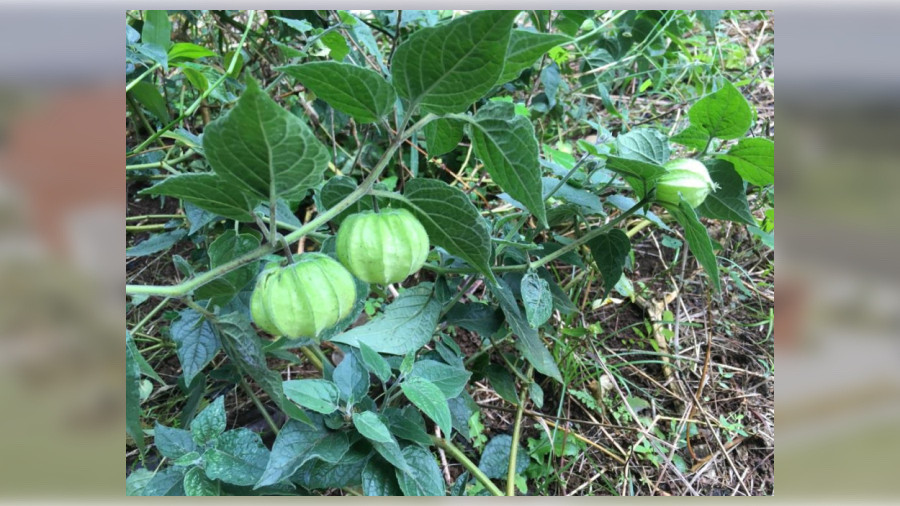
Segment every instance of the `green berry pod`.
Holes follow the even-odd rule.
[[[663,165],[667,170],[657,182],[656,191],[656,201],[662,204],[679,206],[679,193],[692,208],[699,206],[706,198],[710,192],[715,191],[715,184],[711,179],[707,169],[703,163],[694,159],[674,159]]]
[[[422,225],[412,213],[405,209],[384,209],[379,212],[366,211],[349,216],[343,221],[337,234],[336,245],[338,259],[359,279],[368,283],[388,284],[401,281],[419,270],[425,262],[430,247],[427,233]]]
[[[338,262],[326,255],[319,253],[303,253],[297,262],[284,268],[271,271],[263,271],[251,299],[251,312],[257,325],[270,333],[291,338],[317,338],[322,331],[331,327],[350,314],[356,299],[356,286],[352,275]]]

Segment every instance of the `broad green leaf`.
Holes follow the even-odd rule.
[[[747,101],[737,88],[727,81],[719,90],[701,99],[693,105],[689,111],[690,124],[701,127],[715,137],[722,139],[735,139],[744,135],[752,125],[753,113]]]
[[[397,469],[396,474],[399,485],[405,496],[446,496],[445,486],[441,472],[431,452],[417,445],[410,445],[403,449],[403,457],[409,465],[409,471],[404,473]]]
[[[212,173],[201,174],[185,174],[172,176],[153,186],[138,192],[142,195],[164,195],[183,199],[205,210],[224,217],[243,222],[251,222],[255,220],[250,212],[253,206],[241,187],[231,183]]]
[[[484,448],[478,467],[488,477],[494,479],[506,479],[511,455],[511,450],[513,442],[512,437],[506,434],[499,434],[491,439]],[[527,467],[529,462],[528,453],[520,445],[517,451],[516,460],[516,473],[523,473]]]
[[[190,224],[190,229],[187,235],[192,235],[204,227],[220,218],[217,214],[205,210],[188,201],[184,201],[183,208],[186,216]]]
[[[380,418],[377,414],[371,411],[353,413],[352,417],[354,425],[361,435],[374,442],[387,443],[394,440],[388,427]]]
[[[368,442],[360,441],[359,443],[351,447],[337,463],[331,463],[318,459],[308,461],[291,477],[291,481],[308,489],[340,488],[350,486],[361,486],[361,474],[367,462],[375,456]]]
[[[707,30],[712,31],[714,30],[716,26],[723,16],[725,12],[724,10],[695,10],[694,12],[697,18],[704,26]]]
[[[155,475],[153,472],[145,468],[138,468],[131,472],[126,479],[126,496],[142,496],[146,486]]]
[[[207,477],[235,485],[246,486],[255,484],[261,477],[266,467],[270,452],[263,444],[259,434],[245,428],[240,428],[226,432],[219,436],[215,441],[214,447],[206,452],[203,457]]]
[[[332,338],[331,341],[357,346],[359,342],[363,342],[378,353],[401,355],[416,351],[431,340],[440,313],[441,305],[433,291],[431,283],[422,283],[403,293],[386,307],[383,314],[364,325],[349,330]]]
[[[308,21],[301,19],[296,19],[288,18],[280,16],[272,16],[276,19],[293,29],[301,33],[305,33],[313,29],[313,27]]]
[[[586,190],[577,188],[565,183],[557,189],[560,180],[552,177],[542,177],[542,193],[545,199],[549,198],[551,191],[556,190],[552,195],[553,198],[558,198],[570,203],[578,205],[583,214],[588,215],[605,215],[603,208],[602,202],[598,196]]]
[[[391,111],[396,100],[394,89],[384,78],[374,71],[354,65],[328,61],[278,67],[276,69],[284,72],[298,80],[307,88],[311,90],[320,98],[336,109],[352,116],[360,123],[373,123],[385,116]]]
[[[330,31],[321,36],[320,40],[330,51],[329,56],[337,62],[343,61],[350,51],[350,49],[345,38],[337,31]]]
[[[618,136],[616,140],[619,155],[624,158],[632,159],[657,165],[662,165],[669,161],[670,153],[667,137],[656,129],[648,128],[639,128]]]
[[[154,45],[160,48],[164,51],[168,50],[171,44],[171,24],[166,10],[147,10],[143,12],[143,26],[141,34],[141,39],[144,44],[149,44]]]
[[[604,297],[613,289],[622,275],[627,255],[632,248],[628,237],[621,229],[614,229],[606,233],[594,238],[587,243],[595,262],[603,277]]]
[[[168,427],[157,423],[154,428],[154,444],[159,452],[165,457],[174,460],[199,449],[193,439],[190,431],[182,429]]]
[[[660,177],[667,169],[657,164],[609,155],[611,156],[607,156],[606,168],[622,175],[623,177],[640,197],[646,195],[647,187]]]
[[[217,54],[206,48],[192,43],[180,42],[172,45],[168,51],[168,58],[170,62],[192,60],[207,57],[213,57]]]
[[[316,412],[324,414],[330,414],[339,408],[340,395],[340,391],[335,383],[322,379],[303,379],[299,380],[289,380],[283,382],[283,390],[286,397],[299,405]]]
[[[544,392],[540,386],[537,382],[533,382],[529,384],[529,396],[537,408],[540,409],[542,408],[544,400]]]
[[[133,359],[137,363],[140,370],[140,373],[153,379],[162,385],[166,383],[162,379],[153,369],[150,365],[143,357],[132,339],[130,332],[126,331],[126,347],[130,348]]]
[[[752,184],[763,186],[774,184],[774,142],[764,138],[746,138],[738,141],[737,145],[731,148],[727,154],[718,155],[719,158],[729,161],[733,164],[734,168],[742,178]]]
[[[202,446],[204,445],[224,432],[226,428],[226,416],[224,406],[224,396],[219,396],[194,418],[190,424],[190,429],[193,440],[198,445]]]
[[[289,417],[304,423],[311,424],[312,422],[306,413],[286,398],[283,391],[282,378],[280,373],[268,369],[262,346],[246,315],[235,312],[221,317],[216,322],[221,344],[226,353],[242,372],[251,376],[276,404]]]
[[[451,419],[449,409],[446,402],[446,398],[441,390],[428,380],[417,376],[413,376],[408,378],[401,383],[401,388],[406,397],[417,407],[436,423],[441,429],[444,434],[450,434],[452,430]]]
[[[384,358],[369,346],[363,342],[359,342],[360,356],[367,369],[376,375],[384,384],[392,377],[392,372],[389,364]]]
[[[632,208],[637,202],[632,198],[622,195],[615,194],[617,195],[611,195],[605,198],[605,202],[610,204],[622,211],[626,211]],[[643,209],[639,209],[633,215],[644,217],[659,227],[665,230],[670,230],[669,226],[659,218],[656,214],[651,211],[646,211]]]
[[[439,388],[445,398],[453,398],[457,396],[462,392],[471,376],[470,372],[460,367],[455,367],[433,360],[424,359],[416,362],[413,366],[410,377],[419,377],[427,380]]]
[[[369,388],[369,372],[358,358],[354,352],[345,354],[343,359],[334,370],[332,379],[339,389],[341,399],[345,401],[351,406],[365,397]]]
[[[717,262],[711,240],[705,227],[699,220],[694,210],[689,204],[682,200],[678,209],[672,207],[668,208],[685,230],[685,236],[692,252],[709,276],[716,292],[721,290]]]
[[[469,302],[467,303],[457,303],[449,310],[445,316],[445,320],[448,324],[460,326],[465,329],[479,334],[483,336],[491,336],[500,328],[503,322],[502,313],[496,307],[481,303],[475,302]]]
[[[498,85],[508,82],[518,77],[523,70],[533,65],[536,60],[553,47],[564,44],[572,40],[568,36],[555,34],[542,33],[516,29],[512,30],[504,62],[505,64],[502,72],[496,83]]]
[[[751,214],[746,197],[746,192],[743,180],[729,161],[719,160],[708,160],[704,162],[714,183],[719,187],[708,195],[701,205],[697,207],[697,212],[706,217],[744,223],[751,226],[756,226],[756,220]]]
[[[135,99],[155,117],[162,123],[169,123],[171,119],[165,99],[158,90],[156,86],[145,80],[138,83],[129,91],[133,98]]]
[[[220,487],[218,483],[210,479],[204,474],[204,470],[196,466],[189,469],[185,474],[183,484],[186,496],[220,496]]]
[[[147,239],[125,250],[126,257],[138,257],[151,255],[158,252],[167,250],[184,238],[187,234],[186,230],[180,228],[169,232],[164,232],[152,235]]]
[[[143,429],[140,420],[141,416],[140,393],[141,372],[132,350],[132,346],[126,345],[126,431],[132,438],[140,450],[143,451],[144,443],[144,438]],[[131,341],[130,333],[126,332],[126,341]]]
[[[528,271],[522,278],[520,290],[528,324],[533,328],[537,328],[544,323],[551,317],[553,306],[551,293],[547,281],[543,279],[534,271]]]
[[[691,124],[670,139],[671,141],[694,149],[695,150],[700,151],[706,148],[711,138],[710,134],[702,126]]]
[[[565,314],[571,314],[579,311],[579,308],[571,300],[568,295],[558,284],[553,274],[547,269],[543,267],[537,270],[539,276],[545,280],[548,284],[553,302],[554,308]]]
[[[448,400],[448,406],[451,412],[451,416],[453,421],[453,425],[457,432],[462,435],[465,439],[469,439],[469,420],[479,409],[479,407],[468,393],[464,392],[459,396]]]
[[[371,458],[362,471],[362,485],[363,493],[367,496],[399,496],[401,493],[393,468],[384,461],[376,458]]]
[[[424,419],[415,406],[409,405],[402,409],[392,408],[384,408],[383,413],[387,420],[391,432],[395,437],[403,439],[427,446],[432,444],[430,437],[426,431]]]
[[[172,339],[175,343],[175,348],[184,378],[184,383],[190,385],[194,378],[216,355],[220,347],[219,340],[208,321],[199,313],[191,309],[185,309],[179,312],[180,317],[171,326]]]
[[[342,176],[337,176],[329,179],[319,191],[318,196],[322,205],[325,209],[329,209],[337,204],[359,187],[356,182],[352,177]],[[331,220],[334,224],[339,225],[347,216],[367,210],[373,209],[372,198],[361,198],[352,204]],[[388,200],[378,197],[379,207],[388,207]]]
[[[183,496],[185,492],[183,486],[184,469],[176,467],[169,467],[159,471],[147,482],[142,491],[142,496]]]
[[[474,117],[470,134],[476,156],[481,159],[494,182],[527,208],[542,224],[546,225],[546,212],[543,201],[538,146],[533,127],[528,119],[515,114],[515,109],[512,104],[504,102],[491,102],[479,110]]]
[[[514,405],[519,403],[518,395],[515,383],[515,379],[512,374],[504,366],[497,364],[491,364],[486,368],[485,373],[490,382],[494,390],[501,398]]]
[[[396,48],[392,61],[393,84],[400,96],[410,101],[413,107],[418,106],[424,111],[438,114],[463,112],[473,103],[487,93],[496,83],[502,72],[512,24],[519,11],[488,10],[473,13],[436,27],[419,29]]]
[[[404,194],[409,203],[403,205],[415,215],[427,231],[431,244],[442,248],[465,261],[489,278],[494,278],[489,264],[492,248],[488,224],[463,191],[435,179],[413,178],[406,183]]]
[[[497,298],[512,331],[516,336],[515,346],[536,370],[562,383],[562,378],[556,362],[540,338],[536,330],[529,326],[516,301],[509,287],[508,287],[502,279],[489,284],[491,290]]]
[[[209,299],[214,306],[224,306],[238,293],[244,289],[255,277],[257,273],[258,262],[254,261],[219,277],[197,289],[194,295],[195,299],[200,300]],[[247,233],[239,234],[232,229],[224,232],[211,243],[207,251],[210,261],[210,269],[214,269],[247,253],[252,251],[260,246],[260,242],[257,236]]]
[[[435,157],[440,156],[452,150],[458,146],[462,139],[464,132],[464,123],[459,120],[447,118],[437,118],[426,124],[423,130],[427,146],[427,151],[430,157]]]
[[[269,202],[270,197],[281,197],[289,201],[302,199],[308,190],[323,181],[323,173],[330,159],[329,151],[315,136],[305,123],[272,100],[259,86],[255,80],[250,79],[236,106],[218,119],[207,125],[203,138],[204,151],[214,171],[223,179],[243,188],[257,201]]]
[[[349,448],[347,432],[333,432],[325,428],[320,418],[316,416],[313,426],[290,420],[282,427],[276,438],[264,472],[253,488],[258,488],[277,483],[290,477],[306,462],[312,459],[319,459],[326,462],[335,463],[339,462]]]

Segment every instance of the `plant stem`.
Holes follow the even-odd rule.
[[[245,391],[250,397],[252,401],[275,434],[279,434],[279,429],[270,415],[255,393],[252,390],[249,385],[242,376],[240,379],[240,384]]]
[[[489,491],[495,496],[504,496],[504,494],[471,460],[467,458],[463,452],[448,440],[434,436],[430,436],[433,443],[449,454],[461,464],[478,481]]]
[[[518,443],[521,435],[521,427],[526,395],[526,387],[524,384],[520,395],[513,429],[506,485],[507,487],[506,496],[515,496],[515,483],[517,454],[519,445]],[[529,365],[526,375],[530,381],[533,371],[533,367]]]
[[[337,204],[285,237],[287,243],[292,243],[332,219],[368,193],[375,183],[380,175],[387,166],[390,159],[404,139],[432,120],[436,116],[429,114],[417,122],[391,143],[371,172],[354,191]],[[141,294],[174,297],[181,297],[190,293],[198,287],[224,274],[236,269],[276,250],[272,245],[264,245],[242,256],[225,263],[204,273],[176,285],[167,286],[145,285],[126,285],[126,294],[130,295]]]
[[[156,63],[135,79],[127,85],[125,91],[128,92],[148,75],[150,74],[161,66],[162,64]]]
[[[142,318],[131,330],[132,334],[136,334],[145,324],[169,302],[169,298],[166,297],[155,307]]]
[[[188,149],[185,153],[177,158],[167,162],[165,161],[147,163],[127,165],[125,167],[126,170],[136,170],[158,168],[162,168],[165,164],[174,165],[193,157],[196,153],[192,149]]]
[[[125,228],[126,232],[137,232],[146,231],[161,230],[165,229],[166,225],[164,224],[148,224],[146,225],[142,225],[126,226]]]

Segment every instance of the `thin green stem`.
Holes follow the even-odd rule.
[[[276,435],[279,433],[279,429],[265,407],[261,402],[256,394],[252,390],[249,385],[242,376],[239,381],[241,386],[249,396],[269,426]]]
[[[186,215],[176,214],[154,214],[150,215],[131,216],[124,219],[127,221],[137,221],[147,219],[184,219]]]
[[[135,232],[148,231],[161,230],[165,229],[166,225],[164,224],[148,224],[146,225],[142,225],[126,226],[125,228],[126,232]]]
[[[515,484],[517,455],[521,433],[521,428],[526,396],[526,385],[523,385],[520,395],[513,429],[510,453],[508,466],[506,488],[506,496],[515,496]],[[533,371],[533,367],[529,365],[526,375],[530,381]]]
[[[458,448],[449,441],[435,436],[431,436],[432,442],[454,458],[479,482],[490,492],[495,496],[504,496],[504,494],[467,456]]]
[[[159,162],[126,165],[125,170],[136,170],[157,168],[161,168],[165,165],[175,165],[190,158],[196,154],[193,149],[188,149],[184,154],[177,158],[169,161],[168,162],[164,160]]]
[[[138,77],[128,84],[127,84],[125,89],[126,93],[129,91],[147,76],[160,67],[161,65],[160,63],[156,63]]]
[[[168,303],[170,299],[166,297],[149,312],[132,328],[131,333],[135,334],[142,329],[145,324],[157,313]]]

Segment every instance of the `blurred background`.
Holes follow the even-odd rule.
[[[124,115],[123,10],[114,6],[33,8],[11,6],[0,17],[0,223],[0,496],[74,496],[123,494],[124,388],[124,188],[122,131]],[[900,238],[900,58],[900,6],[855,3],[842,7],[776,6],[779,127],[776,176],[781,194],[777,232],[777,497],[893,497],[894,455],[900,454]]]

